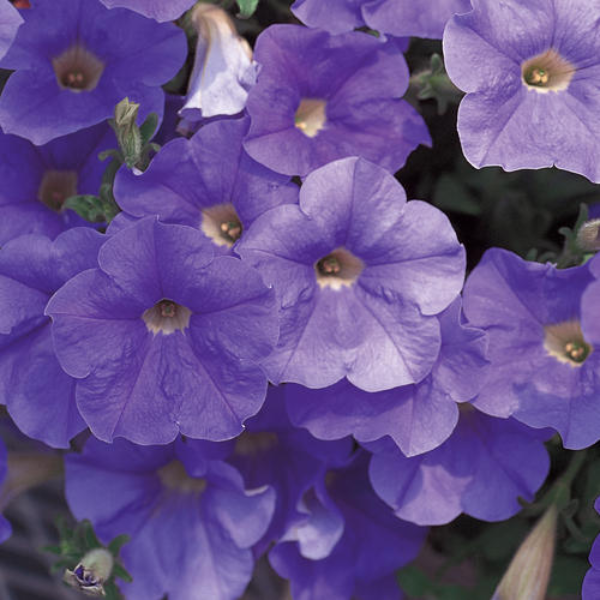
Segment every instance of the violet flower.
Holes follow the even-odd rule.
[[[449,76],[456,85],[467,93],[460,106],[458,116],[458,129],[464,153],[468,161],[476,167],[498,165],[509,171],[556,166],[585,176],[595,182],[600,182],[600,133],[598,81],[599,74],[597,57],[600,48],[596,22],[600,16],[600,4],[587,2],[577,3],[549,0],[533,0],[525,3],[520,0],[478,0],[473,2],[474,10],[468,14],[456,16],[449,22],[444,35],[444,55]]]
[[[409,72],[404,57],[394,42],[385,43],[360,31],[333,36],[326,32],[293,25],[274,25],[265,30],[258,38],[255,49],[255,59],[260,66],[257,84],[250,90],[246,107],[251,119],[251,127],[244,147],[255,160],[280,173],[303,176],[326,163],[349,156],[361,156],[394,172],[403,166],[409,154],[420,144],[430,144],[431,140],[424,121],[410,105],[401,99],[408,87]]]
[[[173,600],[235,600],[241,596],[251,577],[254,564],[251,548],[264,534],[270,522],[275,504],[275,493],[269,488],[247,490],[239,473],[219,456],[220,450],[204,443],[178,441],[166,446],[139,446],[120,439],[109,445],[90,438],[81,455],[69,454],[65,460],[67,501],[76,519],[90,519],[100,539],[106,542],[119,535],[126,534],[132,537],[120,552],[124,565],[132,576],[133,584],[120,584],[127,600],[159,600],[166,594]]]
[[[277,205],[298,202],[298,186],[290,182],[289,177],[274,173],[250,158],[243,149],[242,141],[249,128],[249,119],[225,120],[208,123],[189,140],[179,139],[168,143],[153,159],[147,170],[140,175],[124,169],[118,173],[115,183],[115,197],[125,212],[136,217],[157,214],[162,221],[188,225],[199,229],[212,242],[214,251],[227,254],[243,232],[260,214]]]
[[[463,512],[481,520],[497,521],[509,518],[521,510],[520,497],[531,502],[549,473],[550,461],[543,442],[549,437],[547,431],[532,430],[512,419],[499,419],[490,417],[478,411],[468,404],[463,404],[458,425],[447,441],[429,453],[407,458],[390,440],[383,440],[368,446],[374,453],[370,466],[370,478],[376,493],[393,508],[399,518],[422,525],[441,525],[451,521]]]
[[[65,208],[64,203],[68,197],[78,194],[98,194],[106,166],[98,158],[99,153],[115,145],[114,134],[107,124],[102,124],[59,138],[39,147],[22,138],[0,134],[0,178],[3,184],[0,190],[0,208],[3,217],[0,221],[0,245],[20,235],[31,233],[41,234],[52,239],[65,230],[75,226],[90,225],[73,211]]]
[[[274,293],[263,284],[259,274],[235,257],[215,257],[210,244],[200,232],[190,227],[163,224],[150,216],[111,236],[98,255],[99,268],[87,271],[70,280],[50,301],[46,310],[53,320],[53,334],[58,359],[66,372],[77,379],[77,401],[80,412],[94,434],[105,442],[121,436],[142,444],[171,442],[180,432],[190,437],[217,440],[231,439],[242,431],[244,420],[258,411],[264,401],[267,380],[258,362],[270,353],[277,338],[279,326],[275,309]]]
[[[430,374],[420,383],[374,393],[366,392],[354,387],[346,379],[326,389],[313,390],[294,384],[285,386],[285,401],[291,421],[298,427],[304,427],[320,440],[335,440],[352,434],[359,442],[370,442],[389,435],[406,456],[413,456],[436,448],[449,437],[458,421],[459,409],[457,403],[471,400],[479,391],[483,383],[487,362],[484,357],[486,342],[483,332],[461,323],[461,302],[459,298],[439,316],[441,328],[441,349]]]
[[[51,335],[50,319],[43,314],[51,295],[77,273],[97,266],[97,253],[104,241],[104,236],[89,228],[75,228],[62,233],[54,242],[44,236],[34,235],[21,236],[5,244],[0,251],[0,296],[2,303],[0,322],[0,403],[5,404],[11,417],[22,432],[53,447],[68,448],[70,439],[86,427],[76,406],[75,395],[76,381],[62,370],[55,355]]]
[[[129,9],[159,22],[172,21],[178,18],[196,2],[196,0],[100,0],[106,7],[111,8],[120,7]]]
[[[367,480],[367,454],[360,451],[346,468],[333,469],[305,495],[298,507],[305,515],[291,526],[288,532],[269,554],[270,563],[280,575],[290,580],[292,596],[301,600],[349,600],[354,597],[363,600],[399,600],[401,594],[394,577],[395,571],[416,557],[427,530],[397,519],[393,514],[373,492]]]
[[[490,366],[487,379],[474,405],[492,415],[503,417],[511,415],[527,425],[537,428],[551,427],[560,432],[565,448],[580,449],[591,445],[600,439],[600,414],[597,401],[600,390],[600,354],[587,339],[581,325],[581,295],[593,279],[588,266],[559,270],[552,265],[528,262],[505,250],[491,249],[484,256],[467,281],[464,293],[464,310],[470,323],[488,333]]]
[[[252,50],[247,41],[238,34],[231,18],[226,11],[214,5],[201,3],[195,7],[190,16],[191,21],[198,34],[194,65],[190,78],[185,103],[179,114],[188,121],[195,121],[220,115],[236,115],[244,109],[249,88],[256,82],[256,67],[252,62]]]
[[[7,52],[12,44],[17,32],[23,21],[23,19],[17,10],[9,0],[0,0],[0,58],[2,58]]]
[[[169,23],[161,24],[124,9],[109,10],[97,0],[38,0],[33,7],[23,12],[25,23],[20,27],[14,42],[6,56],[0,62],[0,67],[14,70],[0,97],[0,125],[5,133],[14,134],[30,139],[36,145],[44,144],[53,139],[98,123],[112,116],[116,105],[125,97],[141,105],[140,116],[142,120],[151,112],[163,115],[164,93],[160,86],[174,76],[185,60],[186,44],[184,32]]]
[[[591,567],[586,574],[583,583],[582,596],[582,600],[594,600],[600,596],[600,536],[597,536],[591,549],[589,557],[589,560]],[[597,498],[594,506],[597,512],[600,512],[600,498]]]
[[[366,26],[381,33],[401,37],[410,36],[441,39],[446,23],[454,14],[465,12],[471,8],[470,0],[421,0],[417,3],[413,0],[327,0],[296,0],[292,6],[292,10],[297,17],[308,26],[324,29],[335,34]]]
[[[274,286],[278,296],[282,330],[277,350],[264,362],[269,376],[274,383],[295,382],[314,388],[326,387],[347,376],[351,383],[367,391],[378,391],[420,381],[429,373],[439,353],[440,343],[439,323],[435,317],[455,299],[462,286],[464,270],[464,251],[444,214],[426,202],[408,201],[400,184],[383,169],[362,159],[350,158],[332,163],[308,175],[300,191],[300,204],[276,207],[257,218],[236,247],[243,260],[257,267],[267,283]]]

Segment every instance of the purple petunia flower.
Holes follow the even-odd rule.
[[[63,203],[68,197],[78,194],[98,194],[106,165],[98,159],[99,152],[115,146],[114,132],[105,124],[101,124],[55,140],[38,148],[26,139],[0,134],[0,177],[3,183],[0,193],[0,208],[3,217],[0,221],[0,244],[27,233],[38,233],[54,239],[58,234],[74,226],[90,225],[73,211],[64,208]]]
[[[58,359],[67,373],[80,380],[77,387],[77,401],[80,412],[94,434],[105,442],[121,436],[141,444],[168,443],[180,432],[190,437],[217,440],[231,439],[242,431],[244,420],[259,411],[266,394],[266,377],[257,362],[270,352],[277,338],[279,327],[276,314],[274,293],[264,285],[258,273],[233,257],[215,257],[211,245],[200,232],[190,227],[162,224],[151,216],[115,234],[103,245],[98,257],[99,269],[89,270],[70,280],[50,301],[46,312],[54,319],[53,333]]]
[[[247,421],[245,430],[235,441],[234,451],[229,460],[242,474],[247,485],[253,488],[267,485],[275,489],[277,501],[274,516],[268,531],[255,549],[255,554],[261,554],[271,543],[279,540],[292,520],[301,516],[295,508],[305,492],[321,479],[327,468],[344,465],[351,453],[353,445],[350,438],[334,442],[326,442],[313,438],[307,431],[295,427],[290,423],[286,413],[282,387],[270,387],[264,406],[258,414]]]
[[[594,542],[589,556],[589,560],[591,567],[588,571],[583,582],[582,595],[582,600],[596,600],[600,595],[600,536],[598,536]],[[598,498],[594,505],[597,512],[600,512],[600,498]]]
[[[321,0],[296,0],[292,6],[293,13],[308,26],[321,28],[335,34],[353,30],[358,27],[367,26],[381,33],[402,37],[411,36],[441,39],[446,22],[455,14],[465,12],[471,8],[470,0],[422,0],[418,2],[411,0],[329,0],[325,3]]]
[[[354,597],[363,600],[400,600],[400,591],[394,580],[393,574],[399,568],[414,559],[418,552],[427,530],[399,520],[372,491],[367,479],[367,454],[360,451],[348,467],[329,471],[326,476],[305,494],[299,508],[305,515],[295,523],[281,541],[269,554],[270,563],[280,575],[290,580],[293,597],[298,600],[349,600]]]
[[[594,2],[576,3],[560,0],[502,0],[474,0],[472,12],[454,17],[447,26],[444,37],[444,52],[448,73],[455,84],[467,93],[460,106],[458,117],[458,129],[465,157],[475,166],[500,165],[506,170],[533,169],[552,166],[582,174],[596,182],[600,182],[600,148],[597,141],[600,133],[597,54],[600,48],[597,33],[597,21],[600,16],[600,5]]]
[[[151,112],[163,115],[164,93],[159,86],[174,76],[186,58],[185,34],[172,24],[160,24],[124,9],[109,10],[97,0],[37,0],[33,7],[23,12],[25,22],[20,28],[9,52],[0,62],[2,68],[15,70],[6,85],[0,98],[0,125],[4,132],[19,135],[40,146],[53,139],[98,123],[112,116],[115,105],[125,97],[140,104],[142,118]]]
[[[179,17],[194,4],[196,0],[100,0],[106,7],[111,8],[120,7],[129,9],[160,22],[173,21]]]
[[[485,330],[488,334],[490,366],[487,379],[474,405],[490,414],[502,417],[513,416],[533,428],[552,427],[560,433],[566,448],[577,449],[587,447],[600,439],[600,412],[597,407],[600,390],[600,355],[585,337],[581,325],[581,296],[593,278],[587,266],[558,270],[552,265],[528,262],[507,251],[493,248],[487,252],[466,283],[464,294],[465,313],[470,323]]]
[[[251,127],[244,145],[249,154],[257,161],[280,173],[304,176],[318,167],[337,159],[359,155],[379,164],[394,173],[404,164],[409,154],[420,144],[430,144],[430,138],[424,121],[410,105],[400,99],[407,90],[409,74],[403,55],[394,42],[385,43],[359,31],[333,37],[326,32],[293,25],[276,25],[268,28],[259,36],[255,49],[255,59],[260,66],[257,83],[249,92],[246,108],[251,118]]]
[[[370,466],[370,479],[377,494],[394,509],[399,518],[422,525],[440,525],[450,522],[462,512],[482,520],[495,521],[507,519],[523,508],[518,501],[519,496],[531,502],[549,472],[549,458],[543,442],[548,436],[547,431],[532,430],[512,419],[497,419],[486,415],[464,403],[457,427],[446,442],[429,453],[410,458],[404,456],[398,448],[388,440],[382,440],[370,446],[374,453]]]
[[[256,81],[256,65],[252,63],[252,50],[247,41],[237,33],[236,27],[228,13],[220,7],[209,4],[199,3],[191,13],[190,19],[198,35],[193,71],[190,76],[185,103],[180,113],[183,118],[193,122],[220,115],[235,115],[243,111],[247,98],[248,90]]]
[[[75,381],[62,370],[55,356],[51,336],[50,319],[44,315],[44,309],[52,294],[77,273],[96,266],[98,250],[104,241],[104,236],[89,228],[74,228],[58,236],[54,242],[44,236],[32,235],[22,236],[9,242],[0,249],[0,296],[2,307],[0,322],[0,403],[6,404],[9,413],[19,428],[28,436],[40,440],[53,447],[68,448],[70,439],[86,427],[77,410],[75,399]]]
[[[285,386],[285,400],[291,420],[297,427],[305,427],[317,438],[330,440],[352,435],[360,442],[370,442],[389,434],[405,455],[412,456],[434,449],[446,440],[456,426],[459,411],[457,403],[472,399],[481,389],[487,363],[484,357],[486,342],[482,331],[463,325],[461,321],[461,302],[459,297],[439,318],[441,329],[441,349],[431,373],[420,383],[375,393],[369,393],[352,386],[346,379],[327,389],[315,390],[292,384]]]
[[[8,51],[15,37],[19,27],[23,23],[23,19],[15,7],[7,0],[0,0],[0,58],[2,58]]]
[[[403,187],[382,168],[361,159],[350,158],[331,163],[308,176],[300,191],[300,204],[277,207],[260,216],[246,232],[236,248],[242,258],[260,270],[266,282],[275,286],[281,311],[282,330],[278,347],[265,364],[271,381],[300,383],[315,388],[331,385],[346,376],[355,385],[367,391],[377,391],[420,381],[429,373],[439,353],[440,341],[439,323],[435,317],[455,299],[462,286],[464,270],[464,251],[444,214],[427,203],[416,201],[407,202]]]
[[[148,169],[139,176],[124,168],[119,172],[115,184],[115,196],[123,210],[136,217],[157,214],[162,221],[188,225],[200,229],[211,241],[215,250],[220,253],[227,252],[242,233],[260,214],[277,205],[298,202],[298,186],[291,183],[289,177],[274,173],[250,158],[243,149],[242,141],[249,127],[248,118],[237,120],[226,120],[209,123],[200,129],[191,140],[179,139],[167,144],[153,159]]]
[[[118,535],[127,534],[132,538],[123,548],[121,555],[125,566],[133,577],[133,583],[121,585],[128,600],[158,600],[167,594],[171,600],[234,600],[242,594],[251,577],[254,563],[251,548],[264,534],[271,520],[275,503],[275,493],[269,488],[247,490],[239,473],[222,459],[220,446],[189,441],[158,447],[141,447],[119,439],[110,446],[90,438],[81,456],[70,454],[66,459],[66,496],[71,509],[77,519],[89,518],[101,540],[106,542]]]

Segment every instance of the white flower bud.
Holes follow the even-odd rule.
[[[103,548],[96,548],[87,552],[73,571],[66,570],[63,579],[67,584],[90,596],[99,597],[105,596],[104,583],[110,578],[114,564],[114,559],[111,553],[107,550]]]

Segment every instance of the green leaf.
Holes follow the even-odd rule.
[[[123,545],[129,542],[130,538],[128,535],[124,534],[113,539],[109,544],[107,548],[112,555],[116,557],[120,551]]]
[[[84,521],[83,528],[83,534],[86,545],[88,549],[103,547],[102,546],[95,534],[92,524],[88,521]]]
[[[105,596],[106,600],[121,600],[122,597],[115,583],[111,581],[104,584],[104,588]]]
[[[142,146],[147,145],[155,134],[158,124],[158,115],[155,113],[150,113],[147,117],[143,123],[139,128],[142,142]]]
[[[121,564],[115,563],[113,567],[113,573],[115,577],[118,577],[123,580],[129,583],[133,581],[133,580],[132,576],[120,565]]]
[[[91,195],[76,195],[68,198],[64,203],[64,207],[73,210],[84,219],[93,223],[99,223],[105,221],[104,209],[102,200],[99,197]]]
[[[256,10],[258,5],[259,0],[236,0],[239,7],[240,11],[237,16],[242,19],[246,19],[252,16]]]

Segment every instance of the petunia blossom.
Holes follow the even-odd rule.
[[[254,564],[251,547],[266,531],[273,513],[275,497],[273,490],[267,487],[251,490],[245,488],[241,475],[207,444],[180,440],[170,445],[141,447],[120,439],[109,445],[90,438],[81,455],[70,454],[66,460],[66,495],[70,508],[77,519],[89,518],[102,541],[107,542],[118,535],[127,534],[131,539],[123,548],[121,555],[125,566],[132,575],[133,583],[121,585],[127,600],[160,600],[166,594],[173,600],[235,600],[241,596],[251,577]]]
[[[394,172],[403,166],[409,154],[420,144],[430,144],[430,137],[423,119],[409,104],[401,99],[408,87],[409,73],[404,57],[395,42],[384,42],[359,31],[333,36],[324,31],[292,25],[275,25],[266,29],[257,40],[254,57],[260,68],[256,84],[249,92],[246,108],[251,118],[251,127],[244,146],[254,159],[277,172],[305,177],[310,171],[334,160],[352,156],[361,156]]]
[[[0,298],[2,305],[2,314],[0,318],[0,404],[5,404],[10,415],[20,430],[30,437],[40,440],[53,447],[68,448],[70,439],[87,427],[77,409],[75,397],[76,381],[62,370],[55,355],[52,340],[50,319],[43,313],[52,294],[71,278],[82,271],[97,267],[97,254],[106,237],[90,228],[75,228],[62,233],[53,241],[44,236],[30,234],[19,237],[5,244],[0,250]]]
[[[152,112],[162,115],[164,107],[164,93],[160,86],[175,75],[184,62],[186,54],[186,40],[182,30],[169,23],[161,24],[125,9],[108,9],[97,0],[38,0],[33,6],[22,13],[25,20],[7,54],[0,62],[0,67],[13,70],[0,98],[0,125],[5,133],[27,138],[37,145],[42,145],[53,139],[96,124],[112,116],[117,103],[126,97],[141,105],[140,118]]]
[[[401,37],[410,36],[441,39],[446,23],[454,14],[466,12],[471,8],[470,0],[421,0],[417,3],[413,0],[329,0],[325,3],[321,0],[296,0],[292,6],[292,10],[297,17],[308,26],[324,29],[332,33],[342,33],[360,27],[366,26],[381,33]]]
[[[588,339],[582,326],[581,296],[593,279],[588,265],[561,270],[552,265],[526,261],[505,250],[491,248],[484,256],[467,281],[464,293],[464,309],[469,322],[487,332],[489,342],[488,353],[490,364],[487,378],[479,395],[474,401],[475,406],[492,415],[503,417],[512,416],[529,426],[538,428],[551,427],[560,433],[566,448],[579,449],[592,445],[600,438],[600,412],[598,408],[598,395],[600,391],[600,353]]]
[[[3,184],[0,190],[0,208],[3,217],[0,221],[0,244],[4,244],[9,240],[24,234],[33,233],[40,234],[54,239],[62,232],[75,226],[90,225],[73,211],[66,209],[64,203],[67,198],[79,194],[98,194],[106,164],[97,159],[99,153],[116,145],[114,133],[107,124],[100,124],[93,127],[54,140],[42,146],[36,146],[27,140],[14,136],[0,134],[0,174]]]
[[[294,382],[313,388],[327,387],[345,377],[356,386],[368,391],[378,391],[420,381],[430,372],[440,349],[440,327],[436,318],[457,296],[462,286],[465,266],[464,251],[444,213],[423,201],[406,201],[404,190],[396,180],[382,168],[362,159],[350,158],[331,163],[308,176],[300,191],[300,204],[276,207],[257,218],[235,248],[243,260],[257,267],[267,283],[274,286],[277,293],[282,323],[281,336],[276,350],[264,364],[273,383]]]
[[[98,255],[99,268],[86,271],[73,278],[54,295],[46,308],[53,321],[53,334],[57,356],[65,372],[78,379],[77,402],[80,412],[94,434],[107,442],[121,436],[142,444],[169,443],[181,433],[193,438],[220,440],[232,438],[242,432],[244,420],[258,412],[265,398],[267,380],[258,362],[274,348],[279,328],[273,291],[264,285],[259,274],[236,258],[228,256],[215,257],[211,245],[199,231],[190,227],[164,224],[152,216],[123,229],[108,239]]]
[[[584,175],[594,182],[600,182],[600,147],[598,143],[600,132],[600,95],[597,88],[600,75],[600,41],[597,35],[597,21],[600,16],[600,5],[596,2],[572,2],[561,0],[502,0],[474,0],[472,12],[454,17],[447,26],[444,37],[444,54],[448,73],[454,84],[467,93],[460,106],[458,116],[458,130],[465,156],[475,167],[498,165],[509,171],[520,169],[536,169],[553,166]]]
[[[280,204],[297,203],[299,188],[286,176],[274,173],[251,159],[243,149],[242,142],[249,126],[249,120],[244,118],[211,122],[202,127],[190,140],[182,139],[171,141],[154,157],[148,169],[140,174],[123,169],[118,173],[115,183],[115,195],[119,204],[127,214],[137,217],[157,214],[161,221],[182,224],[197,228],[212,242],[213,249],[220,253],[227,253],[249,225],[262,213]]]
[[[129,9],[159,22],[172,21],[179,17],[194,4],[196,0],[160,0],[100,0],[106,7],[111,8],[121,7]]]
[[[457,427],[446,442],[431,452],[408,458],[389,440],[383,440],[369,446],[374,453],[370,466],[370,479],[377,494],[394,509],[399,518],[422,525],[440,525],[450,522],[462,512],[482,520],[497,521],[509,518],[521,510],[520,497],[531,502],[547,476],[549,469],[549,457],[543,443],[549,432],[532,430],[513,419],[497,419],[489,416],[464,403]]]
[[[406,456],[413,456],[436,448],[450,436],[458,421],[459,403],[472,399],[480,390],[484,380],[487,363],[485,357],[486,339],[482,331],[461,323],[461,301],[458,297],[439,317],[441,328],[441,348],[431,373],[419,383],[374,393],[366,392],[354,387],[346,379],[326,389],[314,390],[292,384],[285,386],[286,405],[292,422],[297,426],[306,428],[317,438],[331,440],[353,435],[360,443],[373,441],[389,435]]]

